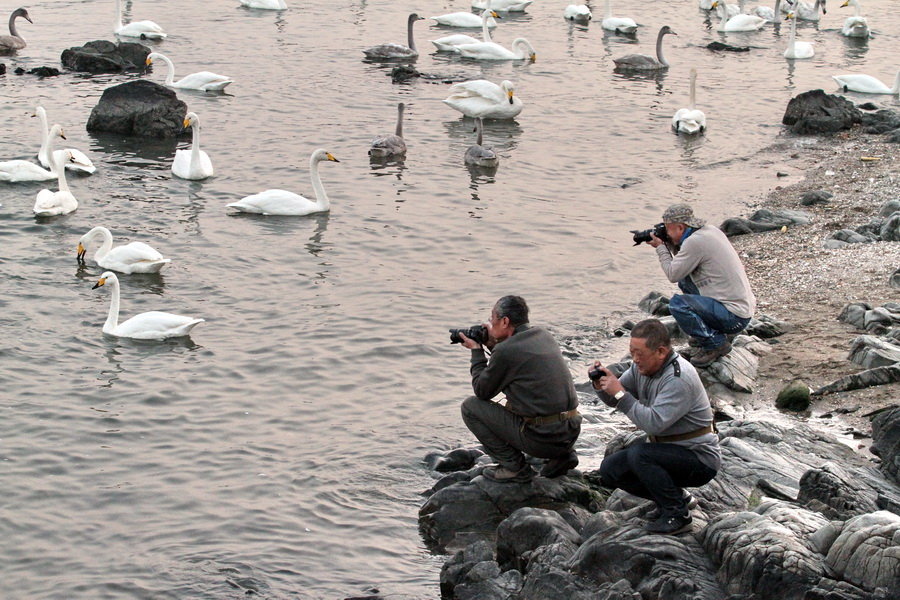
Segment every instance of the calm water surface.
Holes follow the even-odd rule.
[[[458,402],[469,392],[467,354],[447,344],[446,328],[481,322],[498,296],[518,292],[532,304],[533,321],[548,325],[565,344],[579,379],[586,363],[604,348],[607,333],[648,289],[669,289],[648,249],[631,247],[629,229],[653,225],[669,202],[689,201],[714,222],[741,212],[775,183],[775,163],[762,164],[756,155],[783,134],[779,122],[789,97],[811,88],[834,89],[830,74],[864,71],[893,84],[900,23],[891,0],[867,0],[864,9],[877,36],[868,42],[847,40],[838,31],[849,11],[834,5],[820,24],[801,23],[798,38],[816,42],[815,59],[793,63],[782,58],[787,28],[719,36],[693,2],[617,0],[615,14],[634,17],[642,26],[636,39],[609,36],[598,26],[603,3],[593,2],[598,21],[584,28],[562,20],[563,2],[536,1],[527,12],[503,20],[493,36],[504,45],[526,36],[538,51],[537,63],[482,64],[430,54],[429,40],[448,33],[424,20],[415,26],[422,72],[514,82],[526,108],[515,122],[488,122],[485,137],[503,156],[496,174],[471,174],[462,163],[473,125],[442,103],[449,85],[423,80],[395,86],[383,65],[363,62],[360,49],[385,41],[405,41],[405,16],[412,11],[427,16],[468,9],[464,2],[291,0],[287,12],[246,10],[236,0],[129,2],[132,18],[157,20],[171,35],[153,46],[175,60],[177,77],[203,69],[233,76],[227,95],[178,94],[202,119],[202,146],[211,156],[217,176],[201,183],[173,179],[169,169],[176,145],[87,134],[84,124],[104,89],[136,75],[64,76],[42,79],[11,74],[15,66],[57,65],[61,50],[95,39],[111,39],[114,2],[57,0],[28,4],[34,25],[18,21],[29,46],[5,61],[11,72],[1,77],[2,159],[30,158],[39,148],[37,122],[28,116],[38,102],[99,167],[93,177],[69,177],[80,208],[69,216],[37,222],[30,211],[41,184],[0,184],[0,319],[4,332],[0,376],[0,573],[6,598],[239,598],[251,589],[268,598],[337,598],[371,589],[413,597],[435,597],[441,558],[429,555],[416,530],[417,509],[432,481],[420,462],[426,451],[473,443],[458,415]],[[190,340],[140,344],[101,335],[110,300],[106,289],[90,290],[103,269],[75,264],[76,240],[96,224],[110,228],[119,242],[144,240],[174,260],[160,276],[122,276],[122,318],[149,309],[205,317]],[[230,216],[224,204],[273,186],[311,194],[307,157],[322,146],[342,161],[322,165],[321,174],[332,201],[331,214],[302,218]],[[614,74],[611,58],[635,51],[652,52],[656,30],[667,23],[679,34],[666,40],[670,71],[657,77]],[[371,166],[365,153],[373,135],[393,131],[396,102],[407,102],[408,159],[401,165]],[[686,101],[689,68],[699,70],[698,103],[709,119],[708,135],[691,141],[670,134],[669,119]],[[748,54],[715,54],[702,47],[716,39],[754,47]],[[159,65],[148,78],[162,83],[166,69]]]

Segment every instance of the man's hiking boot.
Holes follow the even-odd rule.
[[[526,464],[525,466],[517,471],[498,465],[489,466],[484,468],[482,475],[489,480],[501,483],[528,483],[534,478],[534,471],[530,465]]]
[[[562,456],[548,460],[541,469],[540,476],[547,478],[555,478],[564,475],[577,466],[579,462],[577,455],[574,450]]]

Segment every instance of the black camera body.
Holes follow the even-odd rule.
[[[589,379],[592,381],[596,381],[605,376],[609,376],[609,373],[605,367],[599,366],[601,367],[591,368],[588,372]]]
[[[451,344],[462,343],[461,333],[470,339],[482,345],[486,344],[489,338],[487,328],[481,325],[476,325],[468,328],[449,329]]]
[[[670,242],[666,230],[665,223],[658,223],[653,228],[645,230],[632,230],[634,245],[636,246],[644,242],[650,242],[652,239],[651,234],[655,235],[659,239],[666,243]]]

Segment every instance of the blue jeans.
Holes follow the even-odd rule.
[[[601,483],[604,487],[621,489],[633,495],[652,500],[658,505],[662,514],[666,516],[684,515],[688,510],[683,494],[683,487],[696,487],[706,484],[715,477],[716,471],[703,464],[697,457],[695,453],[684,446],[670,443],[648,443],[636,443],[607,457],[602,462],[600,468]]]
[[[682,330],[688,335],[698,339],[702,348],[707,349],[718,348],[727,341],[726,334],[738,333],[746,327],[751,319],[736,316],[717,300],[700,295],[697,286],[687,277],[678,282],[679,287],[685,294],[675,294],[671,299],[669,305],[670,312]]]

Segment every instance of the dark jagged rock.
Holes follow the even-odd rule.
[[[873,236],[867,236],[851,229],[842,229],[832,233],[826,240],[824,244],[825,248],[833,249],[842,247],[849,244],[866,243],[870,243],[876,241]]]
[[[743,52],[747,52],[751,49],[748,47],[740,47],[734,46],[720,42],[716,41],[707,44],[706,48],[715,51]]]
[[[872,102],[867,102],[858,105],[858,108],[862,110],[871,111],[879,110],[879,106]]]
[[[843,377],[814,391],[813,394],[818,396],[876,386],[900,381],[900,365],[894,364],[885,366],[877,367]]]
[[[897,268],[891,276],[888,282],[889,287],[896,289],[900,289],[900,268]]]
[[[840,96],[826,94],[821,88],[802,93],[790,100],[782,120],[783,124],[789,126],[791,131],[796,134],[809,135],[833,133],[848,129],[862,121],[862,112],[851,102]]]
[[[881,225],[879,236],[882,241],[900,241],[900,211],[898,211],[889,216],[887,220]]]
[[[4,63],[0,63],[0,75],[2,75],[6,73],[7,69],[6,65]]]
[[[827,463],[820,468],[811,469],[804,474],[800,481],[800,491],[798,497],[800,503],[832,520],[846,520],[852,517],[879,510],[877,502],[878,493],[867,486],[857,487],[852,476],[835,463]]]
[[[187,110],[186,104],[178,99],[174,91],[147,80],[134,80],[106,89],[92,111],[87,124],[87,131],[98,132],[104,131],[133,136],[163,138],[176,137],[182,130],[182,123]]]
[[[778,320],[767,315],[760,315],[756,318],[752,318],[745,331],[748,336],[753,336],[763,339],[768,339],[780,336],[792,329],[791,325],[784,321]]]
[[[878,215],[882,217],[887,217],[900,210],[900,200],[888,200],[880,207]]]
[[[393,83],[402,83],[421,76],[420,72],[412,66],[406,65],[394,66],[390,74]]]
[[[86,43],[83,47],[72,47],[63,51],[60,59],[63,66],[69,70],[93,73],[114,73],[133,70],[140,70],[144,68],[146,59],[151,50],[146,46],[137,43],[127,42],[121,42],[115,43],[103,40],[97,40]]]
[[[778,394],[776,401],[776,406],[781,409],[800,412],[808,409],[810,404],[810,389],[808,385],[800,380],[795,380],[782,389]]]
[[[666,316],[670,315],[669,304],[670,298],[659,292],[653,291],[639,301],[638,306],[643,311],[656,316]]]
[[[514,569],[524,571],[528,561],[524,556],[543,546],[554,544],[563,557],[571,556],[582,542],[581,537],[557,512],[550,510],[525,507],[514,512],[500,524],[497,530],[497,561],[503,570]]]
[[[765,209],[760,209],[748,218],[728,218],[718,227],[729,237],[745,234],[779,230],[784,226],[805,225],[810,223],[811,219],[809,214],[801,211],[785,210],[772,211]]]
[[[735,344],[732,351],[716,360],[701,371],[701,376],[721,383],[731,390],[744,393],[751,393],[753,389],[753,382],[756,378],[758,361],[754,353],[749,349]]]
[[[886,142],[891,143],[900,143],[900,128],[892,131],[886,134],[885,138],[884,138]]]
[[[852,362],[868,369],[875,367],[892,365],[896,363],[900,362],[900,345],[896,345],[876,337],[869,335],[863,335],[857,337],[852,343],[850,353],[848,358]]]
[[[900,485],[900,406],[879,413],[872,421],[873,443],[870,450],[882,459],[881,468],[888,478]]]
[[[883,109],[873,113],[866,113],[862,114],[861,122],[864,127],[864,132],[871,134],[882,134],[897,129],[900,125],[900,114],[887,109]]]
[[[816,204],[821,204],[829,202],[833,195],[832,193],[824,190],[817,190],[815,191],[810,191],[805,193],[801,196],[800,203],[805,206],[808,206]]]
[[[425,458],[425,463],[431,469],[443,473],[447,473],[457,471],[464,471],[473,467],[477,459],[484,455],[483,451],[473,448],[458,448],[446,453],[429,453]]]
[[[47,77],[56,76],[60,75],[61,72],[57,69],[53,67],[45,66],[33,68],[27,71],[27,73],[38,76],[42,78]]]
[[[858,329],[864,329],[865,317],[865,313],[873,308],[868,304],[863,302],[856,302],[845,305],[838,317],[839,321],[847,323]]]
[[[886,511],[879,511],[858,516],[845,522],[840,534],[829,549],[826,558],[826,564],[837,574],[839,578],[865,590],[874,591],[880,588],[886,592],[885,598],[900,598],[900,571],[897,554],[900,531],[900,516]]]

